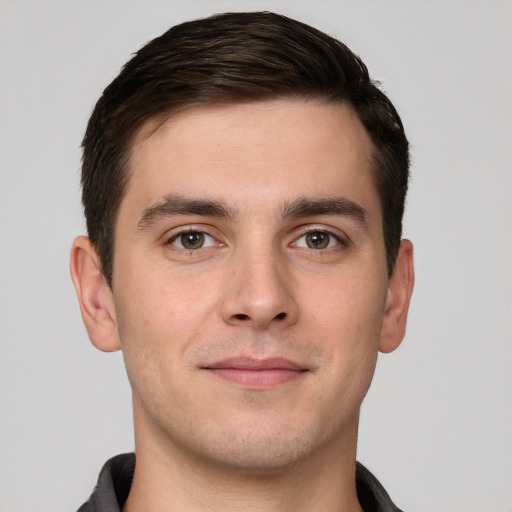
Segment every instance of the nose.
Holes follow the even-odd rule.
[[[257,329],[265,329],[273,326],[282,328],[295,324],[298,318],[298,305],[294,296],[293,283],[285,261],[270,248],[269,251],[240,255],[231,262],[232,267],[230,277],[226,285],[226,290],[222,306],[222,315],[224,322],[230,325],[251,327]]]

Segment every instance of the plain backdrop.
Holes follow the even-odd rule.
[[[79,191],[80,144],[89,114],[101,92],[134,50],[178,22],[228,10],[272,10],[298,18],[342,39],[361,56],[400,111],[412,146],[412,180],[405,221],[405,235],[415,243],[417,279],[406,339],[396,353],[380,356],[372,387],[362,409],[358,458],[378,476],[397,504],[407,512],[512,512],[512,170],[512,3],[508,1],[290,1],[196,0],[184,1],[48,1],[0,0],[0,512],[51,512],[76,510],[90,495],[102,463],[112,455],[133,449],[130,395],[121,354],[103,354],[92,347],[83,328],[68,270],[69,247],[73,237],[84,232]]]

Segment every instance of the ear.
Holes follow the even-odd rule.
[[[121,349],[117,328],[114,303],[112,293],[101,271],[101,267],[97,253],[91,242],[87,237],[82,236],[75,239],[72,245],[70,261],[70,272],[78,296],[82,317],[91,341],[96,348],[108,352],[115,351]]]
[[[380,352],[387,353],[394,351],[400,344],[405,335],[407,318],[408,311],[414,283],[413,246],[409,240],[402,240],[397,257],[392,275],[389,282],[382,329],[379,347]]]

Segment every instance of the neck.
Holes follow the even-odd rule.
[[[220,510],[224,512],[240,511],[277,512],[312,512],[320,510],[324,512],[347,511],[362,512],[357,499],[355,480],[355,452],[357,433],[357,423],[350,428],[350,435],[344,435],[345,443],[330,444],[314,454],[285,467],[257,470],[218,463],[187,452],[175,443],[161,440],[155,435],[148,435],[148,429],[138,429],[136,420],[136,464],[133,482],[129,497],[122,512],[139,512],[144,509],[154,512],[168,512],[172,511],[193,512]]]

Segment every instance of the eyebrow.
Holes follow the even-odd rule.
[[[366,210],[358,204],[346,198],[333,198],[317,199],[302,198],[295,201],[285,203],[282,212],[283,218],[288,218],[305,217],[319,215],[337,215],[349,217],[354,220],[362,226],[367,228],[368,222],[368,218]]]
[[[190,215],[207,216],[234,220],[237,212],[220,201],[204,199],[191,199],[178,195],[171,195],[166,196],[160,201],[144,210],[137,225],[140,230],[146,229],[159,220],[171,216]],[[281,210],[281,218],[295,218],[322,215],[338,215],[352,218],[365,228],[368,224],[366,210],[356,203],[345,198],[331,198],[317,199],[301,198],[291,202],[285,202]]]
[[[179,195],[167,195],[159,202],[145,209],[140,218],[137,225],[138,229],[144,229],[149,227],[158,220],[171,216],[190,215],[208,216],[222,218],[233,219],[236,213],[219,201],[204,199],[189,199]]]

